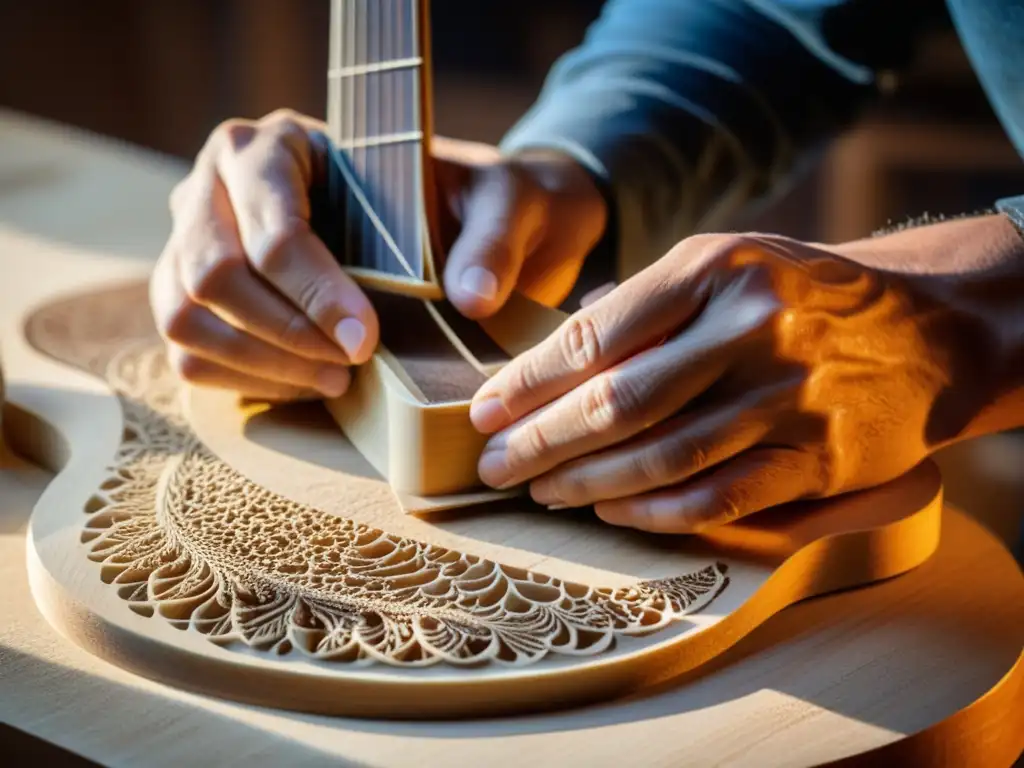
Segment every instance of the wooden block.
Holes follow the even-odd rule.
[[[465,320],[446,302],[431,302],[385,293],[375,293],[371,295],[381,320],[381,345],[369,364],[355,369],[351,388],[341,397],[327,401],[327,408],[350,441],[401,495],[432,498],[431,508],[465,506],[489,499],[507,498],[517,492],[496,492],[482,487],[476,465],[487,438],[472,426],[469,416],[470,399],[489,374],[554,331],[566,316],[562,312],[542,306],[517,293],[500,312],[481,325]]]

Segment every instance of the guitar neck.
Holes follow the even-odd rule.
[[[430,56],[427,1],[423,0],[332,0],[328,79],[328,134],[334,146],[337,178],[331,196],[334,211],[345,210],[344,225],[332,250],[349,272],[374,287],[428,297],[440,297],[433,260],[433,197],[427,149],[430,131]]]

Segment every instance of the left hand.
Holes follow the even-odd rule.
[[[609,523],[663,533],[695,532],[789,501],[827,496],[879,484],[904,473],[963,428],[973,406],[947,397],[964,376],[960,360],[971,357],[971,330],[952,310],[917,289],[914,276],[867,266],[825,248],[772,236],[713,235],[688,238],[657,262],[571,317],[556,333],[508,365],[482,387],[472,403],[471,418],[480,432],[493,433],[479,462],[480,478],[491,487],[508,487],[529,481],[532,498],[553,508],[595,505],[596,514]],[[886,247],[882,237],[873,250]]]

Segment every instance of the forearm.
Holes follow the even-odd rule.
[[[572,155],[591,170],[608,191],[620,280],[661,256],[674,243],[695,231],[720,227],[724,216],[750,201],[762,197],[791,172],[798,160],[852,119],[861,105],[875,94],[875,70],[885,64],[899,65],[898,57],[856,62],[833,51],[822,28],[824,13],[779,10],[784,3],[741,0],[610,0],[583,44],[556,64],[537,104],[507,136],[502,147],[510,152],[532,147],[557,148]],[[884,27],[876,24],[880,11],[860,12],[859,21],[843,31],[855,43],[869,37],[875,43],[905,22],[904,13],[890,9]],[[827,4],[833,17],[847,6],[861,8],[875,4],[848,0]],[[909,49],[912,35],[896,33],[902,49]]]

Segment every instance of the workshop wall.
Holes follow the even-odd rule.
[[[283,105],[320,117],[324,111],[329,0],[89,0],[0,0],[0,104],[118,137],[181,157],[192,157],[217,122],[236,115],[256,117]],[[806,238],[853,238],[887,222],[926,210],[951,213],[980,207],[999,194],[1024,187],[1024,171],[991,113],[955,39],[947,33],[922,50],[914,74],[901,84],[898,98],[872,111],[859,132],[797,183],[786,197],[750,223]],[[518,0],[514,3],[443,0],[432,4],[438,131],[450,135],[495,142],[533,99],[551,63],[579,39],[600,10],[602,0]]]

